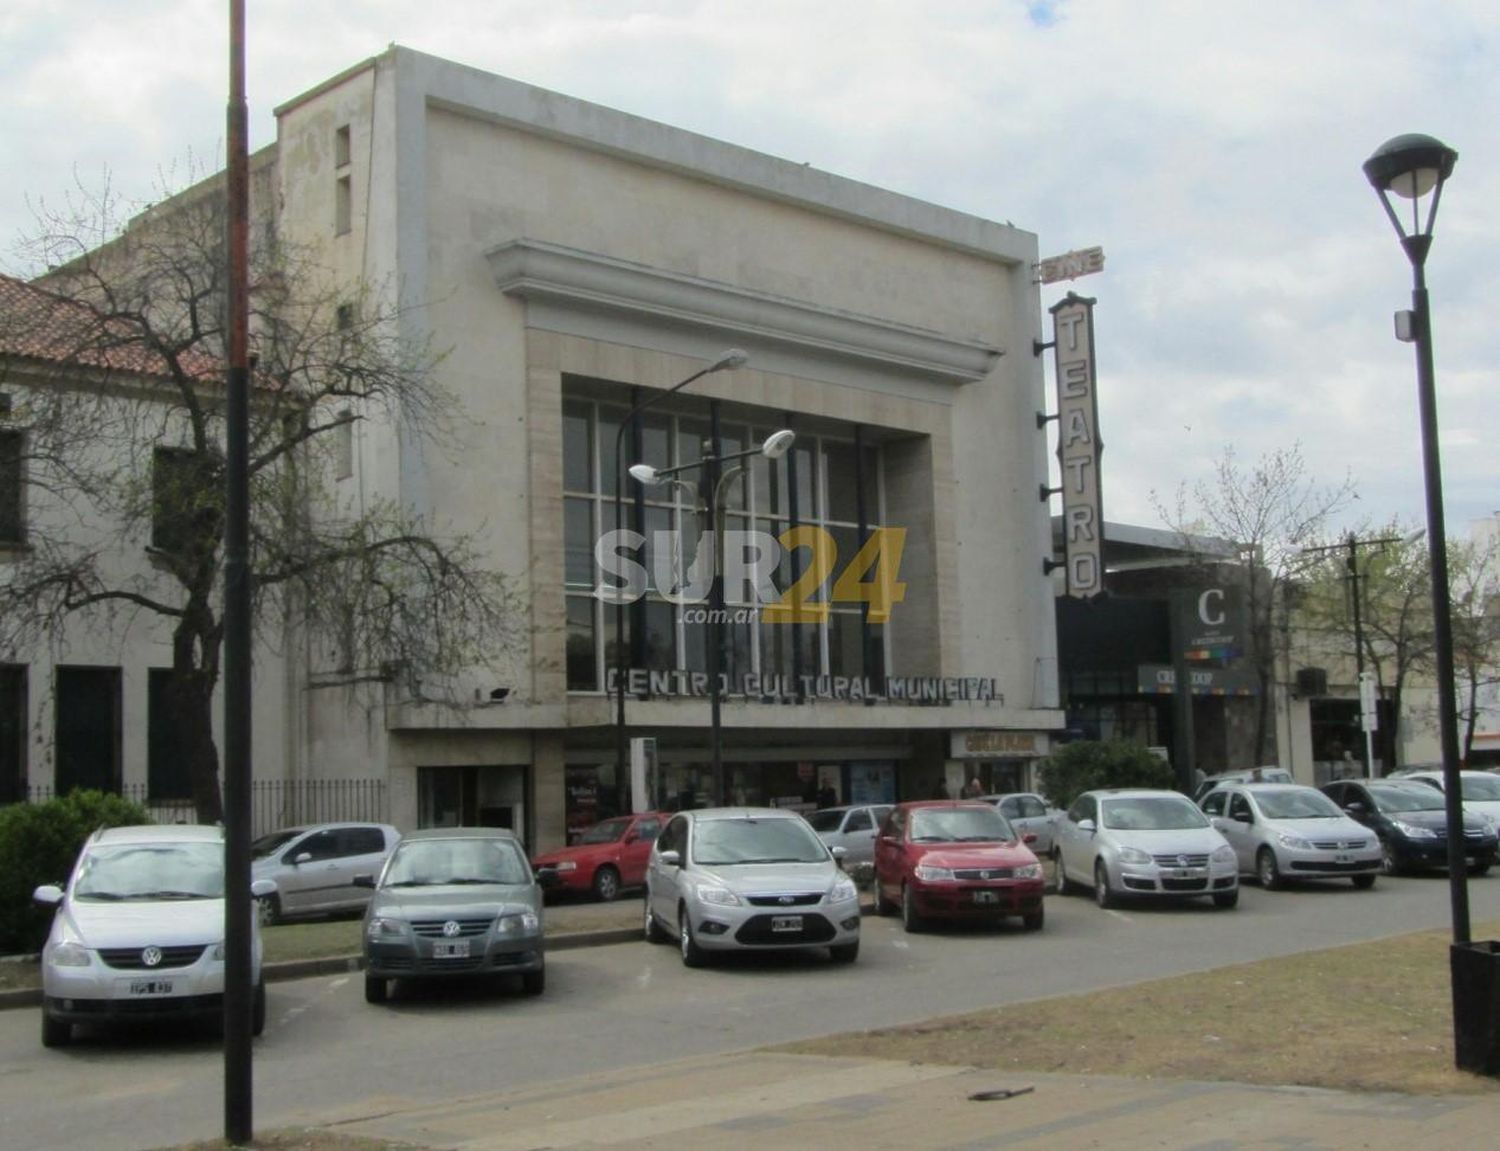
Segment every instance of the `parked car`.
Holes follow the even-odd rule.
[[[1064,813],[1052,806],[1038,794],[1029,792],[982,795],[982,800],[995,805],[1011,826],[1022,835],[1032,834],[1037,837],[1031,848],[1039,856],[1052,855],[1054,848],[1057,823]]]
[[[552,893],[591,894],[598,900],[606,902],[615,900],[622,889],[643,885],[651,848],[668,815],[655,811],[605,819],[585,829],[574,844],[536,856],[531,864],[539,874],[544,870],[554,872],[558,882],[548,890]]]
[[[191,825],[151,825],[100,829],[87,839],[65,888],[45,884],[33,892],[36,903],[56,909],[42,957],[41,1041],[48,1048],[71,1042],[75,1026],[152,1018],[220,1020],[224,1008],[225,868],[222,828]],[[266,993],[261,973],[262,949],[257,921],[251,919],[252,1034],[262,1034],[266,1016]],[[274,884],[264,879],[252,882],[252,895],[260,899],[274,892]]]
[[[414,831],[402,838],[378,878],[364,874],[357,882],[374,890],[363,923],[366,1001],[385,1002],[392,979],[400,981],[483,975],[519,975],[526,995],[540,995],[546,987],[542,890],[514,833],[500,828],[445,828]]]
[[[697,968],[717,951],[828,948],[832,960],[847,964],[858,958],[861,909],[855,884],[837,865],[843,849],[828,848],[799,814],[774,808],[715,808],[680,812],[672,816],[654,845],[648,867],[644,919],[646,939],[655,943],[676,936],[684,965]]]
[[[899,908],[907,932],[920,930],[929,919],[966,920],[1019,916],[1027,930],[1039,930],[1044,924],[1044,880],[1042,866],[1026,842],[1036,840],[1012,827],[996,807],[981,800],[961,801],[937,800],[898,804],[884,823],[875,845],[874,899],[877,913],[889,914]]]
[[[1461,770],[1460,775],[1462,805],[1465,812],[1476,814],[1487,820],[1491,825],[1500,826],[1500,776],[1485,771]],[[1442,768],[1414,771],[1407,777],[1427,784],[1441,792],[1445,790],[1445,779]]]
[[[268,925],[288,919],[363,912],[371,892],[354,885],[356,875],[378,873],[401,836],[394,826],[376,823],[344,822],[299,826],[273,831],[251,843],[252,877],[275,881],[276,894],[260,902],[262,922]]]
[[[1391,874],[1419,868],[1442,868],[1447,866],[1447,824],[1444,795],[1429,784],[1412,779],[1338,780],[1324,785],[1322,791],[1354,819],[1375,832],[1382,844],[1384,873]],[[1476,814],[1464,813],[1463,835],[1467,865],[1471,874],[1484,875],[1494,863],[1499,845],[1494,826]]]
[[[874,844],[878,829],[892,809],[892,804],[875,804],[826,808],[810,813],[806,817],[810,825],[828,847],[842,847],[845,852],[844,861],[846,866],[873,863]]]
[[[1077,887],[1092,885],[1099,907],[1110,908],[1124,896],[1180,897],[1209,894],[1217,908],[1230,909],[1238,903],[1238,864],[1234,850],[1199,808],[1178,792],[1146,789],[1104,789],[1084,793],[1075,800],[1059,827],[1057,867],[1059,893],[1065,894]]]
[[[1203,798],[1200,806],[1236,853],[1240,874],[1253,874],[1267,891],[1296,880],[1350,878],[1356,888],[1371,888],[1382,868],[1382,852],[1378,838],[1343,812],[1331,799],[1317,789],[1293,784],[1250,784],[1222,784]]]
[[[1294,777],[1286,769],[1271,765],[1227,771],[1206,776],[1195,788],[1193,798],[1195,802],[1200,801],[1209,792],[1219,785],[1225,783],[1295,783]]]

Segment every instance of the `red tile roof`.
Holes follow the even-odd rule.
[[[0,275],[0,355],[37,360],[55,364],[73,364],[139,375],[170,377],[171,371],[161,354],[143,344],[129,322],[103,320],[85,305],[13,277]],[[205,381],[221,379],[225,369],[217,358],[191,349],[179,357],[183,368],[194,378]]]

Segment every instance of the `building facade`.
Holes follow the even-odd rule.
[[[282,659],[256,667],[276,722],[255,736],[257,780],[383,780],[389,819],[403,827],[480,823],[514,826],[535,850],[634,802],[664,806],[932,796],[979,776],[986,786],[1019,785],[1060,729],[1047,510],[1035,497],[1049,458],[1034,415],[1043,405],[1036,237],[1025,232],[395,47],[277,108],[277,141],[253,157],[254,226],[311,255],[354,309],[374,291],[397,305],[404,338],[438,353],[437,381],[454,406],[445,436],[423,437],[415,419],[358,420],[330,485],[350,507],[388,498],[479,545],[481,562],[507,577],[515,622],[512,640],[441,683],[405,667],[352,678],[331,664],[313,621],[288,620]],[[710,502],[725,554],[722,606],[699,595]],[[742,454],[745,471],[710,499],[695,487],[703,457]],[[654,768],[632,795],[620,738],[654,740]],[[681,483],[646,487],[621,475],[636,463],[680,470]],[[796,433],[785,455],[748,453],[781,429]],[[641,564],[640,594],[620,592],[629,560]],[[127,785],[148,773],[127,753],[119,771]],[[737,366],[699,375],[733,347]],[[721,650],[719,708],[708,674]]]

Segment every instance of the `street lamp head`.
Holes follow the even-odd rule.
[[[1433,224],[1443,188],[1456,163],[1458,153],[1433,137],[1422,134],[1405,134],[1387,141],[1362,165],[1365,175],[1380,197],[1387,214],[1414,264],[1423,264],[1431,241]],[[1411,203],[1410,228],[1405,227],[1390,200],[1392,194]],[[1420,202],[1426,198],[1428,203],[1425,222],[1421,217]]]
[[[733,369],[743,366],[748,360],[748,355],[744,350],[737,348],[729,348],[708,368],[710,372]]]
[[[761,453],[766,459],[777,460],[785,456],[792,446],[796,438],[796,433],[789,429],[781,429],[768,436],[761,446]]]
[[[628,469],[629,475],[639,483],[645,486],[656,486],[663,482],[663,477],[661,477],[653,466],[643,463],[638,463],[633,465]]]

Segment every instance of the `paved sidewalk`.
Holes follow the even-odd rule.
[[[600,1148],[713,1147],[714,1151],[923,1149],[955,1151],[990,1149],[1152,1148],[1161,1151],[1251,1151],[1257,1149],[1340,1151],[1350,1148],[1491,1147],[1500,1123],[1500,1100],[1493,1096],[1418,1097],[1220,1083],[998,1072],[887,1061],[752,1052],[652,1066],[432,1105],[376,1098],[338,1112],[298,1117],[345,1132],[406,1141],[421,1147],[481,1151],[581,1151]]]

